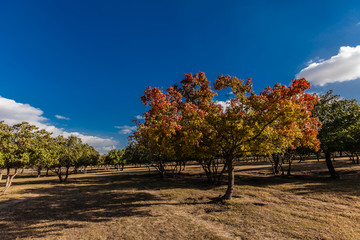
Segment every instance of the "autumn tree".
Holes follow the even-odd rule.
[[[166,93],[157,88],[148,87],[141,99],[144,105],[148,106],[150,109],[144,114],[145,122],[143,123],[138,122],[138,131],[133,134],[133,138],[137,143],[137,147],[147,149],[148,153],[148,157],[162,176],[164,176],[166,169],[171,162],[178,162],[176,151],[177,142],[177,138],[176,134],[181,128],[179,121],[181,117],[181,94],[172,87],[168,89]]]
[[[319,143],[316,137],[318,128],[320,124],[317,118],[311,116],[312,109],[317,100],[316,95],[310,95],[303,92],[310,88],[310,84],[304,79],[293,80],[292,84],[288,87],[277,83],[273,88],[268,87],[258,95],[252,89],[251,79],[244,81],[235,77],[225,76],[219,76],[214,84],[215,90],[220,91],[224,89],[230,89],[235,97],[230,99],[228,107],[224,109],[214,100],[215,92],[210,88],[210,83],[206,78],[204,73],[194,75],[190,74],[186,75],[179,85],[167,89],[166,93],[156,88],[148,88],[142,98],[143,103],[150,108],[145,114],[145,122],[139,124],[138,130],[134,135],[138,144],[145,146],[160,157],[161,156],[176,158],[177,154],[193,156],[211,161],[218,158],[223,159],[228,175],[228,187],[223,199],[230,199],[233,193],[234,181],[234,159],[251,154],[269,154],[283,151],[289,148],[294,148],[301,143],[310,147],[317,148]]]
[[[255,94],[252,90],[252,84],[249,78],[246,82],[235,77],[225,76],[221,76],[216,79],[215,90],[221,90],[226,88],[230,88],[235,97],[230,100],[230,105],[216,117],[209,119],[213,126],[214,131],[218,133],[217,140],[220,147],[220,153],[225,160],[228,168],[228,188],[222,199],[230,199],[233,193],[234,177],[234,171],[233,162],[236,157],[240,157],[250,154],[265,154],[280,153],[289,148],[294,149],[301,144],[305,146],[317,148],[319,143],[316,137],[320,123],[317,118],[311,116],[311,112],[317,101],[316,95],[310,95],[303,92],[310,88],[310,84],[304,79],[294,79],[289,87],[277,83],[273,88],[268,87],[259,94]]]

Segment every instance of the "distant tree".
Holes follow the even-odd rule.
[[[124,158],[126,163],[129,164],[135,165],[144,166],[148,167],[150,172],[151,163],[152,164],[148,149],[147,149],[140,145],[135,145],[132,143],[131,143],[125,148],[123,158]]]
[[[86,173],[88,165],[89,166],[94,166],[98,165],[100,157],[100,154],[91,146],[87,144],[81,144],[79,145],[80,151],[80,156],[74,163],[75,170],[73,171],[76,172],[81,167],[85,168],[84,169],[83,172]]]
[[[81,139],[74,136],[70,136],[69,138],[65,138],[62,136],[60,136],[56,138],[56,142],[58,146],[58,152],[59,156],[57,161],[52,165],[52,170],[56,173],[58,177],[60,182],[67,182],[69,174],[70,174],[70,168],[73,167],[80,158],[82,154],[82,143]],[[65,167],[65,173],[61,170]]]
[[[125,159],[123,158],[124,152],[125,151],[118,149],[120,150],[114,149],[112,150],[110,150],[108,154],[105,157],[105,164],[114,166],[116,170],[123,170],[124,168],[125,163]]]
[[[39,178],[41,174],[41,170],[52,165],[57,159],[56,152],[56,147],[54,143],[54,139],[51,137],[51,133],[50,133],[45,130],[40,130],[35,132],[34,133],[34,137],[30,152],[30,166],[36,169],[37,171],[37,175]]]
[[[314,109],[314,114],[320,119],[323,124],[321,129],[320,129],[318,137],[321,143],[321,148],[325,155],[326,163],[332,178],[339,178],[339,175],[336,171],[331,160],[331,154],[338,151],[354,151],[360,148],[358,144],[360,138],[359,134],[360,124],[360,107],[354,99],[350,100],[344,99],[338,95],[334,95],[333,91],[329,91],[325,94],[320,96],[320,100]]]

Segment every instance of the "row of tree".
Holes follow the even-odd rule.
[[[79,138],[72,136],[65,138],[63,136],[53,137],[50,133],[43,129],[39,130],[37,127],[26,122],[9,126],[2,121],[0,124],[0,180],[2,179],[4,170],[6,171],[6,181],[3,193],[10,187],[13,180],[20,170],[26,168],[33,168],[37,170],[39,177],[42,169],[50,170],[57,174],[60,182],[67,181],[71,166],[76,171],[81,167],[85,167],[92,165],[97,165],[99,160],[99,153],[93,147],[83,143]]]

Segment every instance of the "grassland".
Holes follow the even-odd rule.
[[[148,174],[145,168],[126,168],[124,172],[108,171],[90,172],[86,174],[70,175],[69,183],[59,184],[55,176],[36,178],[24,175],[14,180],[14,184],[5,195],[0,195],[0,239],[360,239],[360,167],[337,159],[335,165],[342,175],[342,179],[338,181],[328,179],[324,162],[308,161],[294,165],[294,175],[290,177],[273,176],[270,172],[270,166],[265,163],[249,163],[237,166],[235,193],[233,199],[225,204],[215,203],[211,199],[224,193],[226,186],[208,186],[198,166],[188,166],[184,174],[176,178],[160,178]]]

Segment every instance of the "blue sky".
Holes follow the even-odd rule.
[[[10,123],[25,120],[58,133],[75,134],[104,152],[113,146],[121,148],[126,146],[128,134],[120,134],[130,131],[134,125],[131,121],[146,110],[142,105],[139,98],[147,86],[166,88],[182,79],[184,73],[204,71],[211,82],[220,74],[228,74],[243,78],[252,78],[256,92],[277,82],[288,84],[295,77],[306,77],[315,84],[312,91],[323,93],[330,89],[348,98],[357,98],[360,87],[360,34],[360,1],[277,1],[0,1],[0,118]],[[219,96],[217,100],[226,100]]]

